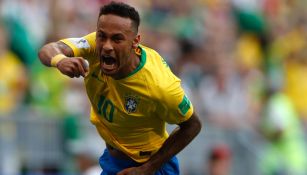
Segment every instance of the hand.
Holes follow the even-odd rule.
[[[88,64],[86,60],[80,57],[68,57],[70,58],[65,58],[59,62],[57,63],[57,67],[60,71],[62,73],[72,78],[75,77],[81,77],[79,76],[85,77],[86,73],[87,71],[88,73]]]
[[[154,175],[154,173],[153,172],[149,172],[142,167],[130,167],[132,168],[128,168],[123,170],[116,174],[119,175]]]

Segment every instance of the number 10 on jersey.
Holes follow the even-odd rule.
[[[110,100],[105,97],[106,96],[101,95],[99,99],[98,106],[98,111],[99,115],[104,117],[107,121],[112,122],[113,120],[114,109],[114,105]]]

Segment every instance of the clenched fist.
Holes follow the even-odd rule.
[[[67,57],[58,62],[56,66],[59,70],[62,73],[72,78],[77,77],[77,78],[81,76],[84,77],[89,70],[89,65],[88,61],[84,59],[81,57]]]

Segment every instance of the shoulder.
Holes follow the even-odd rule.
[[[166,62],[163,58],[158,52],[151,48],[147,47],[143,45],[140,45],[140,47],[142,50],[142,56],[144,56],[146,60],[146,68],[150,70],[152,73],[152,70],[155,74],[160,73],[165,73],[171,71],[170,68]]]
[[[145,50],[146,52],[146,53],[150,54],[159,55],[158,52],[151,48],[141,44],[138,46],[143,49],[141,50]]]
[[[145,52],[146,56],[146,63],[144,67],[144,71],[146,72],[146,78],[150,85],[151,90],[152,89],[157,93],[155,93],[157,97],[161,97],[170,93],[167,92],[174,88],[176,88],[174,89],[182,87],[180,86],[181,80],[175,75],[173,73],[169,66],[160,54],[156,51],[155,50],[145,46],[141,45],[142,50]]]
[[[87,56],[85,57],[91,56],[95,56],[96,46],[96,41],[95,43],[96,37],[96,32],[93,32],[81,37],[66,38],[61,40],[60,41],[65,44],[73,50],[74,56],[83,56],[81,57]]]
[[[95,46],[96,32],[93,32],[91,33],[81,37],[75,37],[62,39],[59,41],[63,42],[69,46],[73,48],[83,49],[87,49],[91,47]]]
[[[147,61],[154,61],[156,63],[161,63],[162,58],[163,59],[161,55],[155,50],[149,47],[142,45],[138,46],[143,50],[146,55]]]
[[[95,43],[96,37],[96,32],[93,32],[83,37],[85,39],[89,42],[91,43]]]

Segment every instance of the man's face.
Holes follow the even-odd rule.
[[[132,24],[132,20],[128,18],[125,18],[114,15],[108,14],[110,15],[103,15],[98,19],[96,37],[96,48],[98,52],[100,60],[100,66],[103,73],[109,76],[116,77],[120,77],[125,74],[131,65],[131,57],[134,53],[134,50],[137,46],[139,41],[139,37],[133,29]]]

